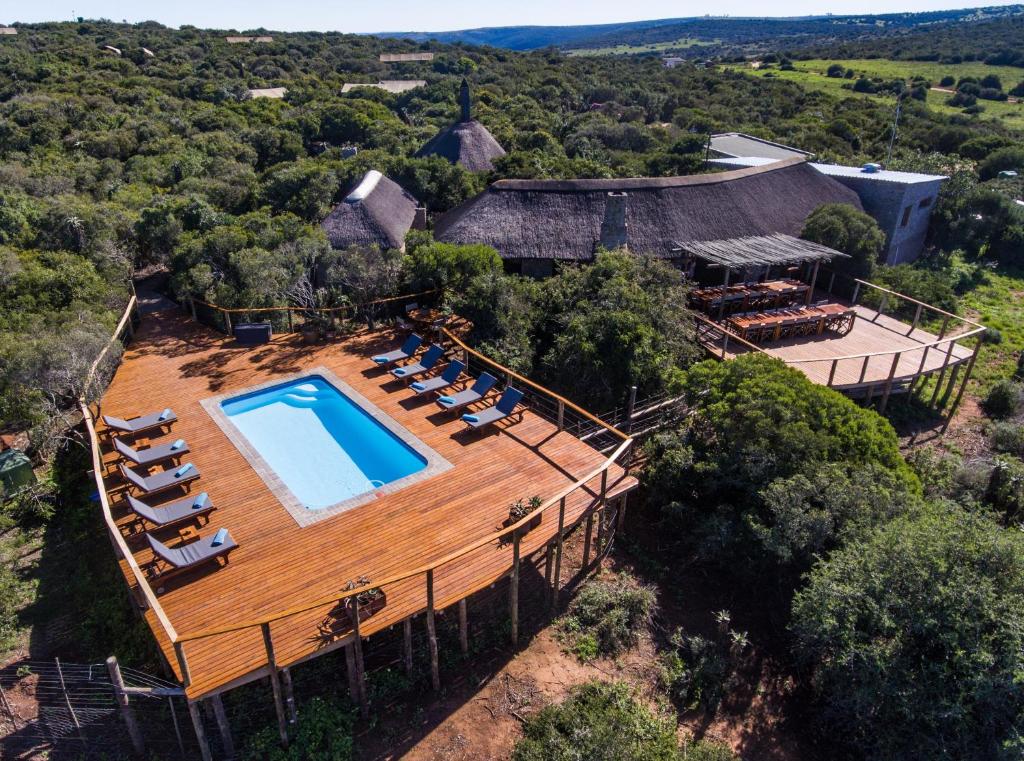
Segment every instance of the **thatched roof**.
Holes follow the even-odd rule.
[[[534,258],[572,260],[590,260],[599,246],[607,248],[624,242],[632,252],[672,258],[679,256],[681,243],[776,234],[798,236],[809,213],[824,203],[847,203],[861,210],[861,203],[855,192],[816,171],[801,159],[792,159],[765,166],[711,174],[679,177],[596,180],[502,180],[437,220],[435,238],[448,242],[489,244],[507,259]]]
[[[443,129],[422,147],[415,155],[421,157],[435,155],[443,157],[452,163],[461,165],[470,171],[489,171],[493,169],[493,160],[506,154],[504,149],[481,123],[472,118],[470,93],[467,81],[462,79],[459,98],[461,115],[459,121]]]
[[[323,221],[322,225],[333,248],[340,249],[355,245],[376,245],[383,249],[402,249],[406,235],[413,223],[418,204],[415,198],[394,182],[375,170],[370,170],[346,197]]]
[[[286,87],[275,87],[271,88],[260,88],[247,90],[250,98],[264,98],[279,99],[284,97],[288,91]]]
[[[763,266],[781,266],[809,262],[830,261],[834,258],[850,258],[846,254],[816,243],[783,234],[766,235],[708,241],[690,241],[680,243],[680,250],[712,265],[737,269]]]
[[[430,52],[416,52],[412,53],[381,53],[379,59],[382,62],[403,62],[426,61],[432,61],[434,57],[434,53]]]
[[[426,85],[426,80],[381,80],[376,83],[345,83],[342,88],[342,93],[347,93],[357,88],[365,87],[382,89],[388,92],[396,94],[408,91],[417,87],[422,87]]]

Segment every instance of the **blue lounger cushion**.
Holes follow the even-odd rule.
[[[415,381],[411,384],[411,388],[417,391],[422,391],[424,387],[423,383],[420,381]]]
[[[206,507],[209,503],[210,499],[208,493],[204,491],[198,495],[197,495],[192,504],[192,509],[202,509]]]
[[[178,450],[185,446],[185,439],[178,439],[169,447],[173,450]]]
[[[173,415],[171,408],[165,408],[158,417],[159,420],[165,420]]]
[[[372,357],[372,361],[379,364],[382,364],[389,361],[388,357],[381,355],[377,355]]]
[[[400,367],[393,370],[392,372],[396,375],[400,376],[405,375],[407,371],[403,368]]]
[[[450,396],[440,396],[437,401],[443,404],[448,405],[455,403],[455,399]]]
[[[474,423],[479,422],[478,416],[471,414],[465,414],[462,416],[462,420],[468,423]]]
[[[220,528],[216,533],[213,538],[212,543],[211,541],[212,546],[219,546],[223,544],[227,540],[229,532],[227,528]]]
[[[180,477],[185,475],[190,470],[195,466],[190,462],[185,464],[179,468],[175,472],[175,477]]]

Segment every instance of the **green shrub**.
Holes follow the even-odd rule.
[[[820,206],[809,215],[801,233],[801,237],[848,254],[850,258],[839,259],[835,266],[841,271],[858,278],[871,279],[875,272],[879,257],[885,245],[885,235],[872,217],[847,204],[832,203]]]
[[[290,731],[291,741],[287,749],[281,748],[276,723],[261,730],[246,743],[239,757],[244,761],[337,761],[350,761],[354,756],[353,730],[354,726],[354,712],[345,702],[314,698],[299,709],[297,726]]]
[[[830,743],[851,748],[864,758],[885,760],[1019,758],[1021,734],[1024,726],[1024,592],[1024,534],[1003,529],[987,517],[950,506],[936,506],[921,514],[893,521],[861,541],[854,541],[819,564],[794,599],[792,631],[798,665],[808,669],[819,703],[821,721]]]
[[[1011,380],[1002,380],[995,384],[990,390],[982,402],[982,408],[991,418],[1002,419],[1012,417],[1019,413],[1024,403],[1024,384]]]
[[[993,426],[990,433],[990,442],[993,449],[998,452],[1011,454],[1020,457],[1024,457],[1024,424],[1016,423],[1009,421],[1000,421]]]
[[[612,579],[592,579],[583,584],[570,604],[567,613],[560,622],[560,628],[571,642],[573,651],[583,660],[589,660],[599,655],[610,656],[615,655],[635,645],[643,628],[649,621],[656,605],[656,597],[652,588],[637,583],[630,575],[623,573]]]
[[[1024,511],[1024,462],[1014,457],[998,457],[989,472],[987,488],[984,496],[989,505],[1001,514],[1005,523],[1019,523]]]
[[[693,742],[685,742],[680,750],[679,761],[741,761],[739,756],[735,754],[729,746],[724,744],[707,740],[701,740]]]
[[[904,295],[950,312],[957,312],[959,305],[958,299],[946,274],[906,264],[881,267],[875,273],[874,282]],[[886,313],[892,313],[912,320],[917,308],[916,304],[889,296]],[[883,294],[873,289],[867,289],[864,294],[864,303],[869,306],[878,306]]]
[[[712,639],[698,635],[687,635],[680,629],[676,629],[670,637],[671,648],[661,655],[659,680],[673,701],[683,710],[701,708],[711,711],[715,711],[728,692],[738,683],[737,672],[748,644],[746,633],[731,629],[728,611],[718,611],[718,631]]]
[[[676,761],[678,752],[674,721],[659,718],[635,699],[626,685],[615,683],[590,682],[572,690],[569,697],[561,704],[547,706],[523,724],[523,736],[516,744],[512,756],[513,761],[654,761]]]

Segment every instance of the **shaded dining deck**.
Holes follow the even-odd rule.
[[[297,335],[277,337],[263,346],[243,347],[172,310],[146,315],[102,401],[101,413],[125,417],[170,407],[180,418],[164,441],[185,438],[191,451],[183,460],[193,462],[202,474],[191,493],[207,492],[216,507],[201,536],[227,527],[238,544],[226,566],[206,566],[161,583],[160,606],[173,626],[188,662],[187,676],[152,608],[144,613],[163,653],[193,701],[270,674],[266,642],[259,626],[193,639],[190,635],[274,615],[341,593],[347,582],[365,577],[379,581],[431,563],[497,530],[508,515],[508,503],[535,495],[548,499],[605,463],[605,456],[528,408],[520,422],[502,428],[500,434],[466,434],[458,416],[439,410],[431,400],[418,399],[401,383],[372,365],[369,357],[398,344],[391,331],[362,331],[330,343],[306,346]],[[205,399],[318,367],[328,368],[454,466],[450,470],[311,525],[300,526],[200,404]],[[351,623],[336,602],[280,617],[267,626],[278,668],[290,667],[353,641]],[[490,542],[434,570],[432,609],[447,607],[507,576],[514,565],[512,542]],[[429,607],[422,576],[385,585],[386,606],[361,621],[362,637],[400,623]],[[107,440],[104,446],[104,481],[115,520],[137,563],[144,568],[152,558],[144,537],[123,502],[124,487]],[[565,527],[573,526],[602,497],[600,477],[565,498]],[[557,532],[557,509],[545,513],[541,526],[523,535],[518,549],[523,559],[549,545]],[[604,499],[613,501],[631,490],[637,482],[616,465],[611,465],[605,483]],[[178,541],[176,530],[156,531],[156,537],[172,545]],[[181,496],[173,492],[150,501],[159,504]],[[120,561],[130,586],[135,585],[128,563]]]

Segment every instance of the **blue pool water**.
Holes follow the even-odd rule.
[[[320,376],[311,376],[222,401],[222,410],[301,503],[310,510],[322,509],[370,491],[424,469],[427,461],[353,401]]]

